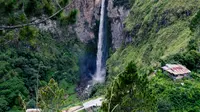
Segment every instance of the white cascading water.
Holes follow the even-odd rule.
[[[102,0],[101,7],[101,13],[100,22],[98,38],[98,49],[97,53],[96,68],[96,72],[93,78],[93,83],[103,83],[105,79],[106,72],[105,65],[104,56],[105,58],[104,54],[105,50],[104,52],[105,47],[104,38],[105,34],[104,36],[105,31],[104,33],[105,27],[105,10],[106,12],[105,7],[105,0]]]

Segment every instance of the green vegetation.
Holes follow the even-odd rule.
[[[40,18],[49,17],[54,14],[62,8],[63,8],[68,5],[68,0],[39,0],[41,1],[33,0],[19,0],[21,1],[13,0],[1,0],[0,3],[0,16],[2,17],[0,21],[1,26],[4,25],[16,25],[28,23],[36,21],[34,20],[36,19],[32,17],[35,17]],[[63,24],[66,23],[71,24],[75,22],[76,21],[76,17],[77,11],[69,11],[69,15],[63,13],[67,13],[63,11],[60,12],[52,18],[56,20]],[[69,22],[66,22],[67,21]]]
[[[111,112],[126,111],[159,112],[199,112],[200,108],[200,82],[199,84],[200,76],[200,51],[199,53],[200,46],[200,42],[199,38],[200,32],[199,14],[200,10],[200,1],[190,0],[183,0],[179,1],[169,0],[162,1],[156,0],[151,1],[149,0],[130,0],[131,10],[129,15],[125,22],[127,34],[133,39],[132,43],[123,46],[110,56],[107,62],[108,74],[108,84],[109,86],[107,90],[106,99],[102,108],[103,111],[113,111]],[[184,65],[192,71],[190,77],[174,81],[160,70],[160,67],[167,63],[178,63]],[[138,69],[136,70],[132,61],[135,62]],[[128,72],[129,68],[133,71]],[[144,109],[149,108],[148,111]],[[153,105],[151,101],[153,101]]]
[[[39,95],[38,93],[40,100],[39,104],[38,102],[39,107],[43,109],[44,112],[60,112],[62,109],[68,96],[65,94],[64,89],[60,89],[58,86],[58,84],[54,81],[56,80],[51,79],[48,84],[48,85],[45,86],[39,89]]]
[[[19,106],[14,103],[10,103],[18,101],[17,97],[19,94],[23,95],[27,102],[32,99],[35,100],[36,78],[39,74],[40,87],[46,85],[50,78],[54,78],[59,84],[69,95],[74,94],[73,97],[74,97],[73,101],[74,103],[76,98],[74,90],[76,84],[79,78],[78,73],[79,69],[78,64],[78,58],[77,56],[79,52],[78,50],[79,48],[78,42],[72,43],[72,38],[68,41],[61,42],[55,39],[46,33],[39,32],[39,37],[36,38],[36,42],[33,47],[29,41],[13,41],[1,47],[0,59],[1,63],[0,71],[1,75],[0,82],[0,86],[3,90],[7,88],[11,95],[16,94],[15,97],[7,99],[7,103],[4,103],[10,106],[6,110],[14,106]],[[10,94],[1,90],[0,94],[3,98]],[[20,89],[13,89],[12,83],[17,86],[15,83],[19,84]],[[18,91],[23,89],[23,92]],[[20,81],[14,82],[16,80],[20,80]],[[52,45],[48,45],[49,42]],[[18,83],[21,81],[23,83]]]
[[[149,87],[149,83],[145,74],[140,76],[137,72],[135,64],[131,63],[129,63],[125,71],[117,76],[108,89],[106,96],[106,100],[104,103],[102,108],[104,112],[108,111],[109,112],[129,112],[133,111],[136,112],[140,111],[145,112],[155,112],[156,108],[156,101],[155,96],[153,93],[153,89],[150,89]]]
[[[105,86],[108,86],[105,97],[105,101],[101,111],[124,112],[128,112],[132,111],[137,112],[199,112],[200,108],[200,41],[199,37],[200,33],[200,1],[196,0],[166,0],[114,0],[114,8],[123,4],[124,8],[130,9],[130,13],[124,23],[127,36],[132,38],[132,43],[124,45],[110,56],[107,62],[107,67],[109,76],[106,84],[95,85],[91,92],[91,96],[97,96],[105,94]],[[72,29],[68,29],[68,25],[76,22],[76,17],[79,12],[75,9],[70,11],[62,10],[69,2],[68,0],[10,0],[1,0],[0,3],[0,87],[0,112],[19,112],[23,111],[27,108],[32,108],[39,107],[46,111],[61,111],[64,107],[67,108],[79,103],[75,90],[79,77],[79,54],[83,54],[83,50],[94,53],[96,47],[89,43],[86,47],[80,43]],[[167,63],[179,63],[184,65],[192,71],[190,77],[174,81],[171,79],[160,70],[160,67]],[[36,23],[37,21],[46,20],[46,18],[53,23],[55,22],[53,29],[44,30],[46,21],[41,22],[44,26],[39,28],[39,24],[27,24],[30,23]],[[21,25],[20,27],[12,28],[8,28],[11,26],[16,26]],[[94,28],[95,33],[98,28]]]
[[[110,85],[108,89],[107,88],[106,100],[103,105],[102,109],[103,111],[116,112],[131,112],[129,111],[136,112],[140,111],[147,112],[199,112],[200,108],[200,91],[199,74],[193,73],[191,74],[191,78],[189,77],[182,80],[173,81],[172,79],[165,74],[163,74],[161,70],[158,70],[154,75],[156,76],[149,76],[142,74],[138,71],[137,72],[136,67],[133,63],[129,63],[124,72],[121,73],[117,75]]]
[[[196,71],[200,70],[200,64],[199,66],[200,62],[199,64],[200,60],[200,53],[194,50],[192,50],[185,53],[182,53],[174,55],[173,55],[170,57],[168,59],[165,63],[180,63],[186,66],[191,70]]]
[[[198,20],[200,2],[193,0],[188,1],[188,0],[177,1],[171,0],[160,1],[156,0],[151,1],[147,0],[131,0],[132,7],[130,13],[125,22],[126,27],[125,29],[128,33],[128,34],[133,40],[132,44],[126,45],[120,49],[119,49],[109,58],[107,62],[108,72],[112,77],[117,74],[126,67],[129,62],[134,61],[140,69],[151,69],[156,67],[160,67],[161,63],[160,64],[161,60],[166,60],[170,55],[174,55],[180,53],[187,52],[188,50],[187,46],[190,44],[191,40],[195,41],[199,45],[198,37],[199,33],[199,29]],[[191,26],[194,26],[195,30],[191,32]]]
[[[195,17],[192,18],[190,26],[190,28],[193,32],[197,27],[198,29],[199,31],[199,28],[198,28],[200,23],[200,9],[195,16]]]
[[[78,55],[82,52],[83,46],[79,41],[76,36],[73,32],[68,32],[68,26],[63,24],[71,24],[75,23],[77,11],[76,10],[72,11],[69,11],[68,14],[63,11],[59,13],[51,20],[56,22],[55,31],[47,31],[39,29],[37,25],[28,26],[12,29],[0,29],[0,90],[0,112],[19,112],[23,111],[27,108],[36,108],[36,94],[38,89],[37,86],[37,76],[39,80],[38,88],[42,88],[49,87],[48,83],[52,77],[55,81],[56,87],[63,89],[64,94],[67,94],[68,96],[65,100],[65,106],[78,101],[77,96],[75,92],[75,88],[79,78],[79,68]],[[32,22],[36,19],[41,20],[50,16],[68,4],[68,0],[43,0],[39,1],[35,0],[0,0],[0,26],[12,26],[24,24]],[[42,93],[43,99],[45,97]],[[40,106],[43,108],[44,106]]]
[[[156,74],[156,76],[152,78],[151,83],[151,87],[154,91],[154,94],[156,94],[158,108],[158,112],[199,112],[200,108],[200,102],[199,104],[200,98],[200,83],[194,78],[195,79],[190,78],[186,78],[182,80],[172,81],[168,76],[164,74],[159,70]]]

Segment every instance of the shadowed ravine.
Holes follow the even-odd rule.
[[[90,96],[92,90],[95,84],[100,83],[104,83],[106,74],[106,68],[107,50],[107,24],[106,20],[107,16],[106,8],[107,6],[107,2],[106,0],[102,0],[101,3],[100,19],[99,24],[99,29],[97,33],[98,33],[98,40],[97,49],[96,60],[94,60],[95,54],[92,54],[93,58],[92,57],[88,58],[86,55],[87,59],[86,60],[84,59],[87,64],[87,66],[85,66],[85,63],[81,64],[83,65],[81,66],[86,68],[83,68],[84,72],[84,73],[81,79],[82,80],[79,85],[80,85],[77,89],[81,97],[81,98],[86,99]],[[90,66],[90,68],[87,67]],[[96,62],[96,67],[95,65]],[[93,45],[92,47],[94,47]],[[90,79],[91,78],[93,79]]]

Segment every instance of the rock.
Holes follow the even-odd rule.
[[[125,39],[126,37],[126,35],[124,31],[124,27],[125,27],[123,23],[125,19],[128,15],[129,13],[129,9],[125,8],[122,4],[122,6],[118,6],[114,7],[114,5],[113,0],[109,0],[108,3],[108,8],[107,6],[108,13],[108,17],[111,21],[111,26],[112,42],[112,47],[115,49],[119,48],[122,44],[122,42],[126,42],[127,40],[131,40],[129,39]]]
[[[73,26],[78,37],[82,42],[87,43],[91,40],[95,38],[94,30],[93,30],[97,20],[99,20],[100,16],[100,14],[101,0],[74,0],[72,4],[71,8],[75,8],[79,10],[78,18],[77,19],[77,23]],[[123,6],[114,6],[113,0],[108,0],[108,4],[107,9],[108,12],[107,15],[109,19],[110,21],[111,19],[111,26],[112,44],[112,48],[116,49],[120,47],[123,41],[124,43],[131,41],[131,39],[126,39],[126,34],[123,29],[125,27],[123,23],[125,19],[128,15],[129,13],[129,9],[126,8],[128,7],[121,5]]]
[[[75,8],[79,10],[79,12],[76,24],[74,26],[75,31],[77,35],[82,42],[86,43],[91,40],[95,38],[94,34],[93,30],[92,30],[95,25],[96,20],[99,20],[99,13],[101,2],[101,0],[74,0],[72,4],[71,8]]]
[[[69,8],[73,9],[75,8],[79,10],[79,11],[76,24],[71,26],[72,31],[76,31],[75,32],[77,36],[82,42],[87,44],[88,45],[93,45],[89,47],[93,47],[93,48],[97,47],[97,45],[96,41],[94,39],[98,30],[97,22],[100,18],[100,14],[101,0],[74,0],[71,7]],[[107,14],[109,22],[108,21],[110,29],[107,30],[110,31],[112,37],[107,37],[112,39],[112,43],[111,47],[114,49],[120,48],[119,47],[124,43],[122,42],[127,43],[133,40],[130,38],[125,38],[129,36],[123,31],[124,27],[125,27],[123,23],[125,19],[128,15],[129,13],[129,9],[122,4],[122,6],[118,5],[114,7],[113,0],[108,0],[107,3]],[[81,60],[81,69],[80,73],[81,75],[81,79],[76,90],[81,98],[83,99],[89,95],[85,95],[84,91],[92,77],[91,77],[95,72],[96,62],[96,51],[92,51],[93,53],[86,51],[85,55]],[[69,9],[65,10],[68,11],[68,10]],[[93,46],[94,43],[95,46]]]

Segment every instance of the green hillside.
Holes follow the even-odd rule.
[[[124,23],[126,26],[125,31],[128,37],[132,38],[132,42],[128,44],[124,44],[120,49],[116,50],[107,61],[108,75],[108,87],[102,109],[103,111],[122,112],[199,112],[200,108],[200,93],[199,89],[200,69],[200,54],[199,50],[200,46],[200,1],[196,0],[130,0],[132,7],[129,15]],[[192,72],[189,76],[179,80],[173,80],[162,71],[160,67],[167,63],[179,63],[184,65],[192,71]]]
[[[197,13],[200,9],[200,1],[192,0],[168,0],[162,1],[156,0],[152,1],[148,0],[132,0],[132,7],[130,13],[125,22],[126,27],[125,30],[132,39],[133,40],[131,44],[125,45],[119,49],[109,58],[107,62],[109,74],[115,74],[124,69],[125,66],[131,61],[135,61],[141,68],[145,68],[151,64],[151,68],[155,67],[159,67],[161,64],[161,60],[165,60],[168,56],[173,55],[179,53],[188,51],[187,46],[191,39],[196,41],[199,34],[198,27],[190,24],[195,24],[199,23],[195,19],[199,20],[199,13]],[[197,30],[191,30],[195,28]]]

